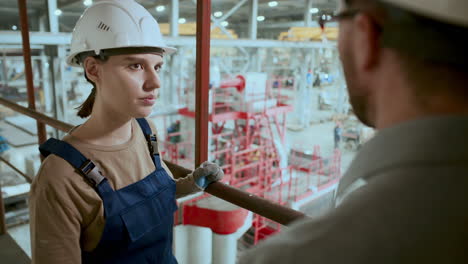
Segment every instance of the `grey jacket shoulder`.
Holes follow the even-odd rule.
[[[385,172],[371,179],[367,185],[352,193],[342,205],[329,214],[319,219],[309,219],[295,224],[280,234],[266,241],[244,255],[240,263],[325,263],[329,264],[378,263],[468,263],[468,257],[465,253],[468,249],[468,227],[465,222],[468,217],[468,193],[464,190],[468,189],[468,168],[460,165],[456,165],[403,168]]]

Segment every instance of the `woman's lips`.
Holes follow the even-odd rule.
[[[155,97],[149,96],[151,97],[147,97],[140,100],[142,100],[144,105],[153,105],[155,103],[156,99]]]

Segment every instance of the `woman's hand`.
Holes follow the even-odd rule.
[[[192,173],[195,182],[197,186],[204,190],[210,183],[221,180],[224,177],[224,173],[222,169],[216,164],[212,162],[206,161],[203,163],[196,169]]]

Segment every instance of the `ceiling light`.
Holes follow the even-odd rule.
[[[216,17],[221,17],[223,14],[224,13],[220,11],[216,11],[216,13],[215,11],[213,15]]]
[[[91,0],[84,0],[83,3],[85,6],[89,6],[93,4],[93,1]]]
[[[227,27],[229,24],[229,22],[228,21],[225,21],[221,22],[221,24],[223,27]]]
[[[180,24],[182,24],[186,23],[186,19],[184,18],[179,18],[178,23]]]
[[[258,16],[257,19],[257,21],[264,21],[265,20],[265,16]]]
[[[63,12],[59,9],[56,9],[54,12],[55,15],[57,16],[61,16]]]
[[[308,11],[313,14],[317,14],[320,10],[317,8],[312,8]]]
[[[155,8],[155,9],[157,12],[161,12],[165,11],[165,6],[164,5],[160,5]]]
[[[278,2],[276,1],[272,1],[268,2],[268,4],[269,7],[274,7],[278,6]]]
[[[10,28],[13,30],[17,30],[18,29],[16,25],[14,25]]]

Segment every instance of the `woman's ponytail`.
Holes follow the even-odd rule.
[[[96,96],[96,89],[94,86],[90,94],[83,104],[81,104],[78,108],[77,107],[78,111],[77,115],[82,118],[85,118],[91,115],[92,111]]]

